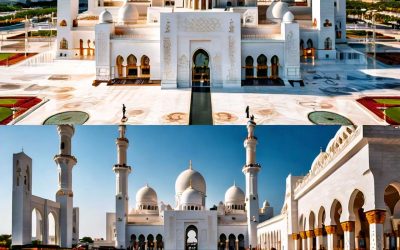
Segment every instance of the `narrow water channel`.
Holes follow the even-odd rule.
[[[211,92],[209,87],[197,87],[192,87],[191,101],[190,112],[189,125],[212,125],[213,123],[212,117],[211,96]]]

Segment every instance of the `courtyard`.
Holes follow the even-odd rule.
[[[248,105],[258,124],[381,124],[397,124],[398,118],[385,122],[385,115],[381,116],[356,100],[368,97],[381,98],[400,96],[400,74],[398,68],[377,63],[373,68],[369,65],[351,64],[335,61],[316,61],[302,64],[302,75],[303,83],[284,81],[284,86],[244,86],[240,88],[211,88],[211,120],[212,124],[245,124],[247,120],[245,110]],[[7,124],[53,124],[58,122],[83,124],[119,124],[122,114],[121,109],[123,103],[127,108],[128,124],[189,124],[191,107],[191,88],[163,89],[158,85],[137,86],[111,85],[101,84],[95,87],[92,83],[95,77],[95,61],[79,60],[55,60],[54,62],[28,66],[19,64],[8,67],[0,67],[0,96],[4,98],[15,96],[41,98],[42,102],[25,112],[24,116],[17,116]],[[391,108],[391,116],[398,117],[399,108]]]

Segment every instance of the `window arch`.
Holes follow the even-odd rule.
[[[325,39],[324,44],[325,50],[331,50],[332,48],[332,42],[331,37],[330,39],[329,37]]]
[[[60,40],[60,49],[68,49],[68,42],[65,38],[62,38],[61,42]]]
[[[261,54],[257,59],[257,78],[267,78],[268,73],[267,58],[264,54]]]
[[[63,27],[67,26],[67,23],[65,19],[63,19],[60,23],[59,25]]]

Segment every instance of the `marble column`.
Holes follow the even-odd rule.
[[[325,226],[325,229],[327,233],[327,244],[328,250],[334,250],[336,247],[336,225],[331,225],[329,226]]]
[[[310,231],[306,231],[307,241],[307,248],[308,250],[312,250],[313,248],[313,242],[314,238],[315,234],[314,236],[314,231],[312,230],[308,230]]]
[[[238,246],[239,241],[237,240],[235,240],[235,249],[238,250],[239,248],[239,244]]]
[[[229,240],[226,240],[225,247],[226,250],[230,249],[229,248]]]
[[[301,249],[300,244],[300,235],[295,233],[293,235],[292,233],[292,237],[294,244],[293,244],[294,246],[294,250],[299,250]]]
[[[300,234],[302,246],[302,250],[307,250],[307,236],[305,231],[301,231]]]
[[[372,210],[365,213],[366,215],[367,220],[369,224],[370,238],[370,250],[379,250],[383,249],[383,239],[384,235],[383,230],[383,224],[385,220],[386,211],[384,210]]]
[[[324,243],[323,242],[323,229],[321,228],[316,228],[315,230],[314,228],[314,232],[316,239],[316,248],[317,250],[322,249]]]
[[[354,228],[355,222],[353,221],[344,221],[346,222],[341,222],[341,226],[344,233],[344,250],[354,250],[355,248],[355,237]]]

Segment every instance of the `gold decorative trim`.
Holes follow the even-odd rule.
[[[365,213],[367,220],[369,224],[383,224],[385,220],[386,215],[386,211],[384,210],[372,210]]]
[[[336,232],[336,225],[332,225],[328,226],[325,226],[325,231],[326,229],[327,234],[335,234]]]
[[[311,238],[315,237],[314,232],[313,230],[308,230],[310,231],[306,231],[306,234],[307,238]]]
[[[299,233],[301,238],[304,239],[306,239],[307,238],[306,233],[305,231],[302,231]]]
[[[300,234],[293,233],[292,235],[292,239],[295,240],[296,240],[300,239]]]
[[[323,234],[323,229],[321,228],[318,228],[314,229],[314,232],[315,236],[322,236]]]
[[[352,232],[354,231],[354,227],[355,223],[354,221],[344,221],[346,222],[341,222],[341,226],[343,231],[346,232]]]

